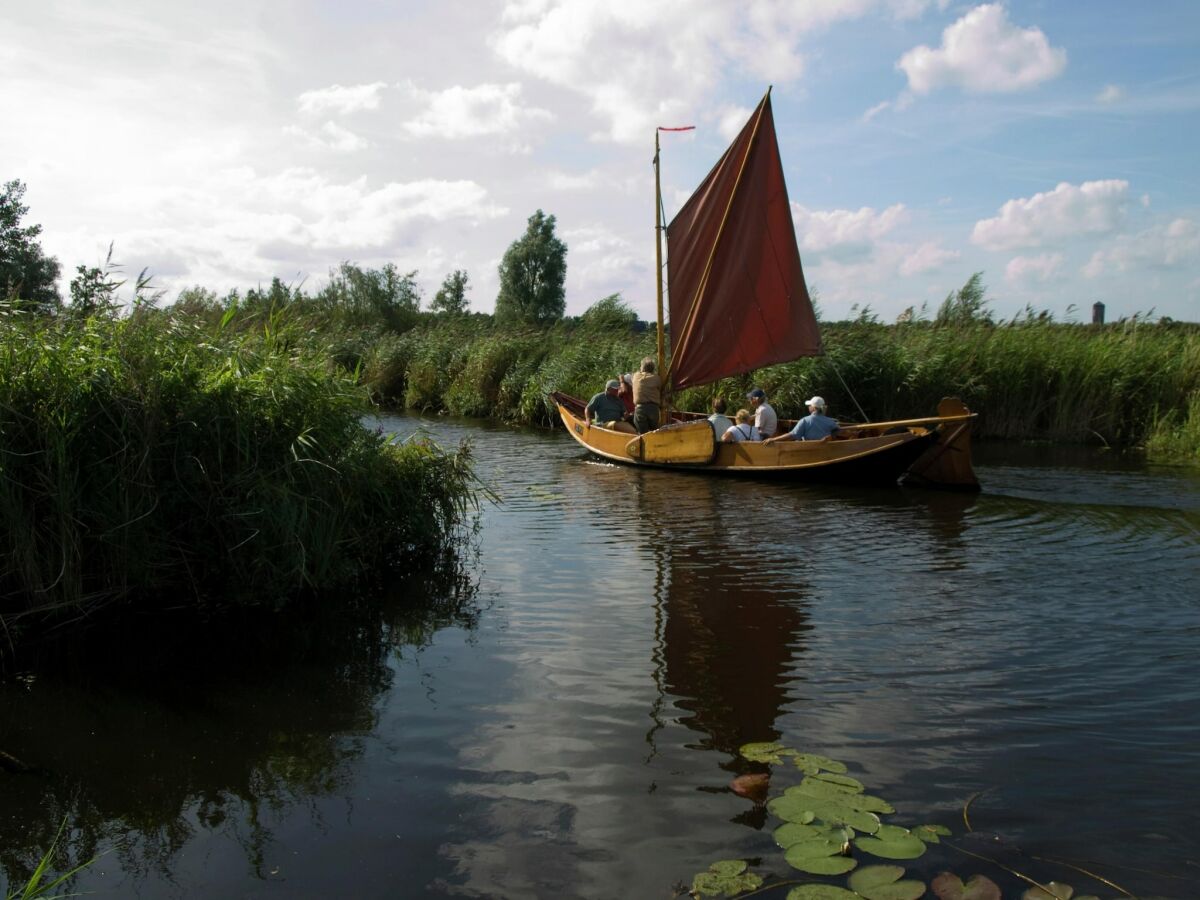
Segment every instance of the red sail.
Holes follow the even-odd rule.
[[[822,352],[819,331],[803,275],[783,173],[768,93],[734,142],[668,226],[668,278],[672,352],[668,381],[676,390],[712,382],[720,378]]]

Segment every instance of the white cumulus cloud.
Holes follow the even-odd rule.
[[[648,4],[638,0],[510,0],[504,10],[501,26],[492,37],[492,47],[503,61],[521,70],[583,95],[600,121],[594,136],[625,143],[644,141],[657,125],[678,125],[694,117],[697,104],[723,80],[735,74],[776,85],[799,79],[806,63],[799,41],[815,30],[882,10],[902,19],[916,15],[929,5],[928,0],[846,0],[797,4],[791,0],[747,0],[741,3],[695,3],[688,0],[663,0]]]
[[[400,87],[422,106],[421,112],[403,124],[404,131],[415,137],[437,136],[454,139],[496,135],[513,135],[532,124],[551,119],[551,114],[544,109],[521,105],[521,85],[516,83],[496,84],[486,83],[471,87],[455,86],[439,91],[423,90],[410,82]]]
[[[1108,104],[1115,103],[1125,98],[1125,92],[1120,86],[1113,84],[1108,84],[1096,95],[1096,100],[1101,103]]]
[[[347,86],[337,84],[324,88],[303,92],[297,99],[299,111],[306,114],[320,114],[324,113],[347,114],[360,111],[377,109],[380,105],[381,93],[386,86],[384,82]]]
[[[909,90],[916,94],[926,94],[942,87],[957,87],[974,92],[1008,92],[1027,89],[1061,74],[1068,62],[1065,49],[1052,47],[1044,33],[1037,27],[1021,28],[1011,23],[1004,5],[994,3],[977,6],[943,31],[941,47],[934,49],[922,44],[902,55],[896,66],[907,75]]]
[[[941,247],[938,242],[930,241],[921,244],[906,255],[900,263],[898,271],[905,276],[909,276],[935,270],[960,257],[960,252]]]
[[[1164,225],[1157,225],[1136,234],[1119,236],[1110,247],[1096,252],[1081,271],[1088,278],[1097,277],[1109,271],[1127,272],[1143,267],[1161,269],[1179,268],[1190,264],[1194,266],[1200,257],[1200,226],[1191,219],[1179,217]]]
[[[1058,277],[1061,273],[1063,262],[1063,256],[1060,252],[1029,257],[1023,256],[1018,256],[1012,259],[1006,266],[1005,275],[1006,280],[1010,282],[1035,281],[1048,281]]]
[[[1009,200],[1001,208],[997,217],[977,221],[971,236],[972,243],[990,250],[1007,250],[1023,247],[1032,247],[1085,234],[1095,234],[1113,231],[1123,220],[1129,201],[1129,182],[1111,179],[1074,185],[1061,183],[1052,191],[1035,194],[1031,197]]]
[[[857,210],[812,210],[792,202],[793,218],[801,251],[820,253],[835,250],[865,250],[908,219],[908,213],[903,204],[896,204],[881,211],[866,206]]]

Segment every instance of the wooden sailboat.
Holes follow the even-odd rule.
[[[768,91],[745,127],[669,225],[663,226],[657,132],[655,157],[658,272],[658,357],[667,399],[661,428],[636,437],[585,423],[583,401],[556,391],[552,396],[564,425],[579,443],[593,453],[615,462],[738,475],[787,477],[800,480],[895,484],[898,479],[929,486],[979,490],[970,460],[970,434],[976,416],[954,397],[942,401],[934,417],[842,426],[830,440],[721,443],[703,414],[671,410],[669,398],[676,391],[823,352],[820,334],[802,270],[781,163]],[[669,364],[665,365],[661,240],[663,230],[667,235],[671,348]]]

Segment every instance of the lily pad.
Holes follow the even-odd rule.
[[[865,789],[863,783],[847,775],[828,772],[820,772],[810,777],[843,787],[852,793],[862,793]]]
[[[902,866],[874,865],[859,869],[849,876],[848,881],[850,888],[867,900],[917,900],[925,894],[924,882],[912,880],[901,880],[905,870]]]
[[[810,883],[793,888],[787,895],[785,900],[860,900],[857,894],[840,887],[826,884]]]
[[[964,884],[957,874],[942,871],[931,883],[931,888],[939,900],[1001,900],[1001,888],[985,876],[976,873]]]
[[[798,842],[823,836],[823,830],[808,824],[788,822],[774,830],[773,837],[776,843],[785,850],[789,847]]]
[[[847,773],[847,768],[843,763],[817,754],[801,753],[795,753],[794,764],[807,774],[814,775],[823,770],[838,774],[843,774]]]
[[[814,777],[806,777],[800,784],[788,789],[826,800],[830,800],[861,811],[889,814],[895,811],[892,806],[880,798],[865,794],[856,793],[843,786]]]
[[[796,751],[791,751],[780,742],[757,742],[743,745],[739,748],[739,754],[748,761],[778,764],[782,763],[784,755],[794,755]]]
[[[940,836],[949,836],[953,833],[946,826],[936,825],[922,825],[912,829],[912,833],[927,843],[940,843]]]
[[[743,892],[756,889],[762,885],[763,879],[757,874],[747,871],[748,865],[744,860],[722,860],[711,864],[707,872],[697,874],[694,878],[691,889],[693,894],[704,896],[724,896],[733,897]]]
[[[841,854],[847,848],[845,843],[827,838],[818,837],[797,842],[788,847],[785,853],[785,860],[794,868],[814,874],[827,875],[843,874],[852,870],[857,864],[853,858]]]
[[[888,829],[882,837],[866,837],[856,839],[854,843],[858,849],[883,858],[892,859],[916,859],[925,853],[926,845],[919,838],[904,829],[900,829],[895,826],[883,826],[878,830]]]
[[[856,809],[838,800],[815,797],[800,790],[798,785],[787,789],[782,797],[777,797],[768,802],[768,808],[773,814],[786,821],[808,823],[815,817],[829,824],[847,825],[860,832],[874,834],[880,826],[878,817],[871,813]]]
[[[751,773],[738,776],[732,780],[730,786],[734,793],[758,803],[765,802],[769,788],[770,775],[765,773]]]

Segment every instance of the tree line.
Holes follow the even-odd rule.
[[[126,284],[112,260],[112,247],[103,266],[78,266],[69,284],[69,303],[64,303],[57,284],[63,268],[57,259],[46,255],[40,244],[42,225],[23,223],[30,209],[23,201],[27,186],[19,180],[10,180],[0,190],[0,298],[12,308],[48,315],[65,314],[87,316],[121,307],[116,292]],[[183,311],[206,312],[234,306],[273,309],[299,304],[319,312],[336,310],[341,318],[359,324],[375,322],[397,331],[414,325],[422,302],[416,271],[402,272],[391,262],[374,271],[345,260],[330,271],[328,284],[311,296],[275,277],[267,288],[251,288],[243,294],[236,289],[223,296],[199,286],[181,290],[175,304]],[[498,267],[499,287],[494,314],[499,323],[545,325],[564,318],[567,245],[555,234],[556,218],[539,210],[528,218],[525,232],[508,247]],[[428,312],[459,315],[468,313],[470,278],[466,271],[458,268],[447,275],[429,303]],[[134,284],[135,302],[158,302],[162,295],[151,290],[145,269]]]

